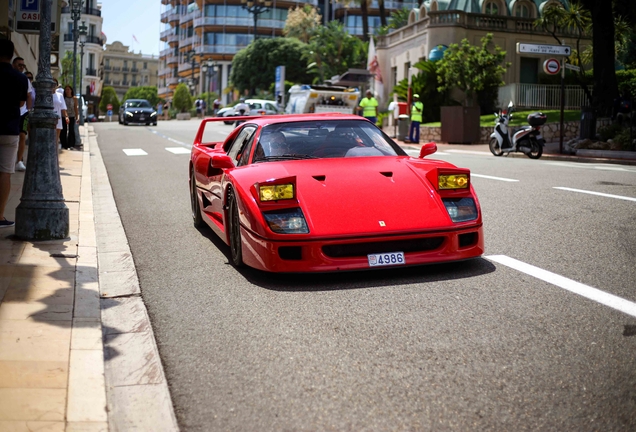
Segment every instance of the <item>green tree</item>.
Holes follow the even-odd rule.
[[[81,89],[74,89],[75,85],[73,82],[73,55],[72,51],[66,51],[64,56],[61,61],[62,71],[60,75],[60,84],[63,86],[69,85],[73,87],[75,92],[79,93]],[[81,67],[79,54],[76,59],[76,77],[79,85],[80,85]]]
[[[335,75],[339,75],[345,72],[350,68],[366,68],[367,54],[368,44],[363,42],[358,38],[349,34],[345,29],[342,23],[335,21],[331,21],[325,26],[318,28],[312,37],[305,52],[305,58],[309,64],[307,67],[310,73],[316,77],[315,81],[321,83]]]
[[[148,100],[154,108],[159,102],[158,91],[156,86],[142,86],[140,87],[133,87],[129,88],[123,98],[124,101],[128,99],[143,99]]]
[[[461,101],[464,106],[472,106],[476,102],[487,103],[478,99],[480,94],[492,97],[493,90],[504,84],[502,77],[510,65],[505,59],[506,53],[500,47],[496,46],[493,54],[489,49],[493,36],[489,33],[481,39],[481,46],[472,46],[467,39],[463,39],[460,44],[451,44],[445,52],[443,59],[439,60],[438,75],[439,91],[445,91],[457,88],[465,93],[465,99]]]
[[[407,25],[408,23],[408,19],[411,9],[407,8],[401,8],[393,11],[388,19],[388,24],[380,27],[375,30],[376,35],[384,35],[388,34],[390,30],[398,29]]]
[[[181,113],[187,112],[193,108],[193,99],[187,86],[184,82],[177,85],[174,93],[173,98],[172,106]]]
[[[286,37],[295,37],[304,43],[308,43],[315,29],[321,25],[321,16],[313,6],[306,4],[301,7],[297,6],[293,9],[289,9],[283,33]]]
[[[107,109],[107,105],[110,104],[113,106],[113,112],[115,113],[119,112],[120,102],[113,87],[107,86],[102,89],[101,99],[99,106],[100,112],[106,113]]]
[[[423,102],[424,108],[422,115],[423,117],[423,122],[434,122],[440,120],[440,107],[447,104],[446,92],[440,92],[437,87],[438,85],[438,62],[422,60],[416,63],[413,67],[420,71],[412,77],[411,87],[413,94],[418,94]],[[403,101],[407,101],[408,95],[408,80],[406,77],[396,85],[393,90],[397,94],[399,99]]]
[[[274,80],[276,66],[283,65],[286,69],[286,79],[295,82],[308,82],[312,78],[308,74],[302,57],[307,45],[295,38],[258,38],[244,49],[240,51],[234,56],[230,78],[232,85],[242,93],[246,90],[255,95],[259,90],[267,91]]]

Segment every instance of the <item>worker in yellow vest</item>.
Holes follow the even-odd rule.
[[[414,101],[411,108],[411,122],[409,134],[409,141],[415,143],[419,143],[420,135],[420,125],[422,121],[423,103],[419,101],[419,95],[414,93],[413,97]]]
[[[371,90],[366,90],[366,97],[361,100],[360,105],[363,109],[362,116],[366,118],[371,121],[375,125],[377,122],[377,113],[378,101],[373,96]]]

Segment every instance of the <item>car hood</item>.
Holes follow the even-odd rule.
[[[126,110],[124,111],[135,113],[146,113],[150,114],[155,111],[155,109],[150,107],[128,107],[124,109]]]
[[[417,159],[406,157],[374,157],[272,162],[252,165],[253,169],[247,181],[248,187],[259,181],[295,176],[297,180],[297,195],[312,235],[321,236],[368,235],[382,233],[416,232],[449,227],[452,223],[448,214],[436,191],[425,176],[430,169],[441,166],[454,167],[444,162]]]

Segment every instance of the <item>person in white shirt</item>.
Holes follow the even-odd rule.
[[[63,89],[60,87],[58,87],[58,81],[54,77],[55,85],[53,92],[53,97],[54,109],[58,116],[58,121],[56,127],[56,137],[55,146],[59,145],[60,141],[60,135],[63,128],[62,121],[65,121],[68,126],[69,122],[69,119],[67,115],[67,107],[63,95]]]
[[[26,144],[26,139],[28,131],[28,117],[29,111],[32,107],[35,100],[33,96],[35,93],[30,81],[28,81],[27,101],[20,107],[20,130],[18,152],[17,157],[16,170],[20,171],[24,171],[26,168],[23,161],[24,152]],[[22,57],[16,57],[12,62],[12,67],[19,72],[26,74],[26,66]]]

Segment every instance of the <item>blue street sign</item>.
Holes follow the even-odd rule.
[[[39,11],[39,0],[21,0],[21,8],[19,8],[23,11],[33,11],[35,12]]]
[[[112,112],[113,114],[112,110],[107,110],[107,114],[108,116],[112,116]]]

